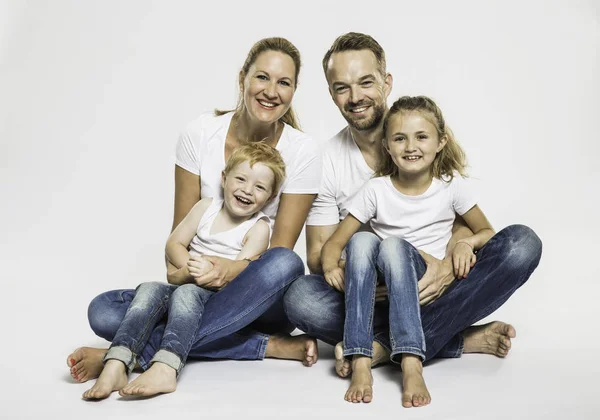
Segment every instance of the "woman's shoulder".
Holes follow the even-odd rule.
[[[210,136],[219,131],[222,127],[230,122],[233,112],[230,112],[216,116],[215,111],[207,111],[202,113],[197,117],[186,124],[184,131],[191,134]]]
[[[287,124],[285,124],[284,131],[280,140],[280,146],[277,147],[278,150],[286,155],[295,159],[304,159],[310,156],[320,156],[322,152],[317,141],[310,135],[294,128]]]

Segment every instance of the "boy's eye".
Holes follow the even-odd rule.
[[[237,176],[236,175],[235,179],[242,182],[246,180],[242,177],[238,176]]]
[[[265,191],[266,189],[265,187],[261,185],[257,185],[256,188],[262,191]]]

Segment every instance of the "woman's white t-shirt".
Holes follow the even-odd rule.
[[[180,135],[176,150],[176,165],[192,173],[200,176],[201,184],[201,198],[210,197],[222,199],[221,174],[225,166],[225,142],[233,112],[218,116],[211,112],[203,114],[188,124]],[[276,197],[266,206],[262,210],[271,220],[273,224],[278,207],[281,194],[318,194],[322,171],[321,166],[321,153],[316,142],[308,135],[284,123],[284,128],[276,147],[280,153],[286,165],[286,177]]]
[[[452,228],[456,213],[462,215],[476,205],[478,201],[471,181],[457,174],[450,182],[444,182],[434,177],[426,192],[418,196],[411,196],[403,194],[395,188],[389,176],[374,178],[370,180],[356,193],[348,207],[348,212],[362,223],[370,222],[371,228],[382,239],[392,236],[401,238],[409,242],[416,248],[424,251],[436,258],[443,259],[445,255],[447,245],[452,235]]]

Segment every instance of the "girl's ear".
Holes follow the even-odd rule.
[[[447,143],[447,139],[448,140],[446,135],[444,135],[440,138],[439,143],[436,152],[437,153],[438,153],[444,148]]]
[[[385,151],[386,150],[389,154],[389,151],[388,142],[386,138],[384,137],[382,140],[382,145]]]

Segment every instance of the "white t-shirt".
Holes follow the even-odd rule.
[[[477,198],[471,180],[456,174],[450,183],[434,178],[426,192],[418,196],[409,196],[401,193],[393,185],[389,176],[374,178],[368,181],[353,198],[348,207],[348,212],[362,223],[370,222],[371,228],[382,239],[392,236],[403,238],[416,248],[424,251],[436,258],[444,259],[446,248],[452,234],[452,228],[456,212],[461,216],[477,204]]]
[[[190,244],[190,255],[195,256],[209,255],[232,259],[236,259],[244,246],[243,241],[249,230],[255,225],[258,220],[264,220],[270,222],[269,218],[261,211],[254,214],[251,218],[228,230],[212,234],[210,232],[212,226],[216,218],[223,206],[223,200],[213,199],[211,203],[207,208],[202,216],[197,228],[196,234]]]
[[[201,198],[210,197],[222,199],[221,174],[225,166],[225,142],[233,112],[218,116],[211,112],[202,115],[188,124],[184,131],[180,135],[177,145],[176,154],[176,165],[192,173],[200,176],[201,184]],[[322,170],[321,153],[316,142],[308,135],[284,123],[284,128],[276,148],[280,153],[286,165],[286,177],[276,197],[262,210],[271,220],[273,224],[278,207],[281,193],[292,194],[314,194],[318,192]]]
[[[327,142],[323,156],[323,175],[318,195],[314,201],[307,220],[307,225],[316,226],[334,225],[340,222],[348,214],[347,207],[354,194],[373,176],[374,172],[367,164],[360,150],[352,137],[349,127],[345,128]]]

